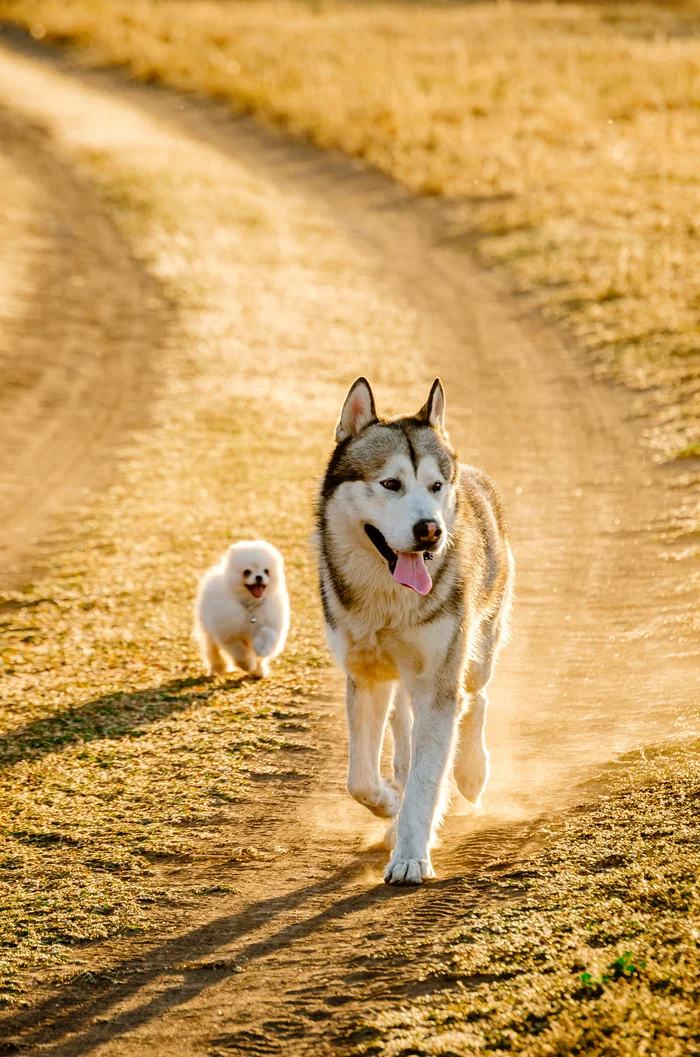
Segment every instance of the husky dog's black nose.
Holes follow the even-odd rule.
[[[442,534],[442,530],[438,524],[434,521],[421,520],[415,523],[413,527],[413,531],[416,542],[420,545],[430,545],[437,542],[440,538]]]

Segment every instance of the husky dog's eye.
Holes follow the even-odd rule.
[[[400,490],[401,486],[401,482],[397,479],[385,479],[379,483],[387,490],[396,492]]]
[[[431,486],[430,490],[434,493],[437,493],[441,491],[442,487],[442,482],[436,482]]]
[[[249,569],[245,569],[243,573],[244,577],[247,577],[251,575],[251,570]]]

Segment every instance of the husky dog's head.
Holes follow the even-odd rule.
[[[432,587],[427,561],[444,551],[455,506],[455,486],[458,464],[444,429],[445,396],[440,379],[435,379],[425,404],[416,415],[383,420],[377,416],[373,394],[366,378],[358,378],[349,390],[336,429],[337,445],[329,463],[322,491],[324,501],[338,500],[337,513],[346,515],[356,527],[358,544],[381,556],[387,563],[395,581],[426,595]]]
[[[283,577],[283,558],[277,549],[265,541],[241,541],[230,546],[224,559],[227,584],[231,592],[243,598],[262,598],[268,590],[275,587]]]

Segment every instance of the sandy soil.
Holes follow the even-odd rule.
[[[114,940],[83,952],[59,988],[42,981],[27,1011],[12,1015],[5,1027],[25,1052],[59,1055],[341,1053],[332,1042],[338,1023],[421,991],[408,966],[399,975],[364,959],[370,945],[388,953],[421,930],[447,931],[475,902],[505,898],[475,883],[478,872],[495,860],[511,859],[540,844],[557,825],[557,812],[597,794],[600,768],[617,753],[694,730],[691,684],[696,686],[697,647],[672,548],[655,533],[666,515],[665,474],[643,456],[624,395],[590,380],[588,367],[493,276],[478,271],[447,235],[439,205],[416,199],[344,161],[293,147],[211,107],[4,51],[0,63],[0,96],[17,108],[10,121],[18,146],[11,159],[39,197],[43,170],[32,163],[39,139],[24,121],[42,119],[60,131],[64,145],[89,144],[95,126],[121,112],[147,117],[159,129],[158,151],[170,136],[188,139],[192,166],[210,164],[211,151],[230,159],[275,195],[280,212],[303,203],[309,218],[309,235],[289,229],[302,270],[319,248],[313,225],[323,226],[326,250],[341,260],[348,297],[373,282],[378,316],[405,319],[410,354],[364,354],[357,370],[348,356],[348,381],[370,358],[392,400],[420,402],[415,378],[440,373],[447,387],[450,436],[465,458],[491,471],[507,495],[518,572],[518,600],[513,638],[493,687],[488,733],[494,771],[481,814],[452,817],[434,859],[439,881],[419,889],[393,890],[379,884],[384,854],[371,848],[379,833],[344,793],[345,743],[340,679],[328,677],[322,719],[303,736],[320,762],[310,786],[275,776],[244,809],[230,808],[218,853],[179,867],[202,879],[233,879],[236,891],[197,905],[171,933]],[[100,219],[105,241],[95,249],[106,268],[119,268],[126,302],[112,304],[120,319],[133,320],[135,349],[152,324],[134,305],[143,280],[107,222]],[[333,344],[337,289],[315,289],[312,337]],[[228,843],[265,845],[271,856],[242,865],[225,862]],[[75,310],[87,314],[104,301],[98,288],[76,285]],[[65,177],[80,217],[96,208],[89,188]],[[134,166],[133,127],[125,120],[118,127],[118,144]],[[269,305],[271,315],[285,310],[296,343],[304,331],[289,302]],[[319,393],[331,429],[335,396],[319,369]],[[68,127],[79,110],[87,116],[76,133]],[[100,443],[114,443],[103,427]]]

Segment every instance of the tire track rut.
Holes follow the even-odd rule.
[[[20,277],[0,308],[0,333],[5,352],[0,353],[0,410],[5,438],[0,450],[0,587],[8,588],[31,576],[58,527],[57,517],[108,480],[117,450],[131,428],[142,426],[157,378],[152,365],[165,328],[165,303],[155,282],[135,260],[92,189],[62,160],[45,131],[4,107],[0,109],[0,133],[6,177],[16,196],[5,215],[5,268]]]

